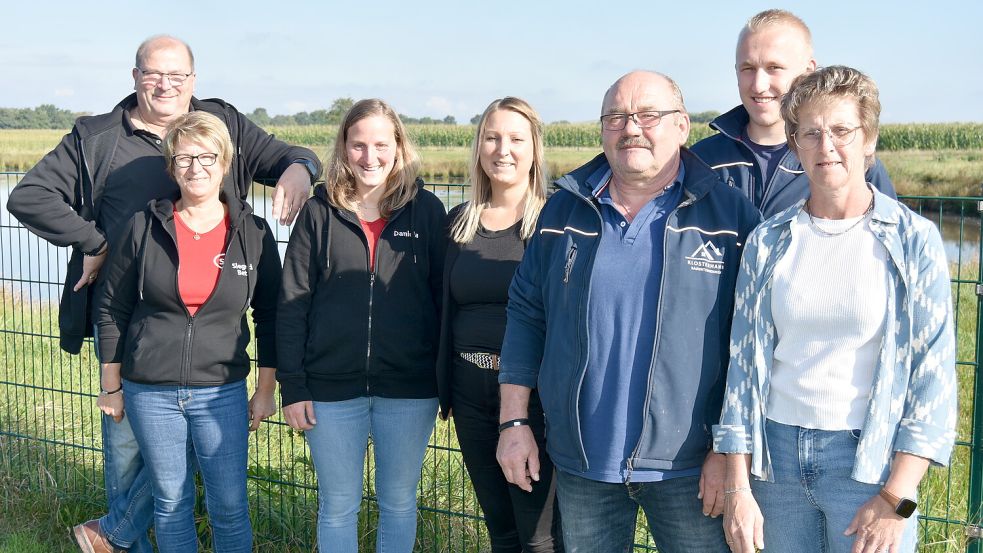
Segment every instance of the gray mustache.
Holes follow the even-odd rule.
[[[638,147],[651,148],[652,144],[651,142],[642,137],[626,137],[619,140],[617,144],[617,149],[622,149],[632,147]]]

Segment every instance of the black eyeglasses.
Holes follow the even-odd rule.
[[[217,162],[218,154],[214,153],[202,153],[204,154],[194,155],[181,154],[172,156],[172,160],[175,166],[181,168],[189,168],[196,159],[202,167],[212,166]]]
[[[184,84],[185,82],[193,73],[165,73],[158,71],[150,71],[139,68],[136,69],[141,73],[141,83],[155,86],[161,82],[166,77],[172,86],[178,87]]]
[[[644,111],[632,113],[613,113],[604,115],[600,117],[601,124],[604,130],[615,131],[623,130],[626,126],[629,119],[632,119],[639,128],[649,128],[658,126],[665,115],[682,112],[678,109],[673,110],[649,111]]]

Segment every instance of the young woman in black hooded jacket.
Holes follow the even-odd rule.
[[[423,189],[415,178],[419,163],[397,114],[381,100],[362,100],[351,108],[340,127],[326,182],[305,205],[292,232],[286,254],[277,328],[278,369],[285,419],[292,428],[305,431],[319,481],[318,542],[321,551],[357,553],[357,518],[362,496],[362,476],[368,439],[371,434],[375,461],[375,485],[380,513],[376,552],[410,553],[416,537],[416,491],[423,459],[438,408],[435,373],[440,286],[445,245],[443,233],[444,205],[431,193]]]

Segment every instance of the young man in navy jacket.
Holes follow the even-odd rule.
[[[724,182],[741,190],[761,212],[765,219],[806,198],[808,191],[807,178],[796,155],[787,147],[784,122],[780,114],[781,100],[795,78],[816,68],[810,31],[802,20],[790,12],[774,9],[761,12],[750,19],[742,29],[738,39],[735,64],[739,92],[742,104],[715,119],[709,125],[719,133],[697,142],[691,149],[716,171]],[[895,190],[883,165],[878,159],[866,175],[868,182],[890,197],[895,197]]]
[[[507,325],[501,359],[501,434],[497,456],[507,479],[527,491],[539,476],[538,450],[526,416],[531,389],[537,387],[548,423],[548,451],[556,467],[565,547],[582,552],[629,551],[639,506],[645,513],[660,552],[717,552],[726,550],[721,523],[714,517],[722,512],[722,457],[710,452],[710,428],[720,418],[734,290],[742,243],[761,216],[741,193],[723,184],[709,167],[683,147],[691,127],[678,86],[666,76],[649,72],[632,72],[619,79],[606,93],[601,116],[603,154],[556,182],[560,188],[547,203],[510,288]]]

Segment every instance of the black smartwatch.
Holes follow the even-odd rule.
[[[905,519],[910,518],[917,508],[917,503],[912,499],[904,497],[899,497],[882,488],[879,493],[880,496],[892,506],[893,506],[896,514]]]
[[[316,164],[312,161],[308,159],[304,158],[296,159],[292,163],[300,164],[304,166],[308,172],[310,176],[311,182],[313,184],[317,176],[317,168]]]

